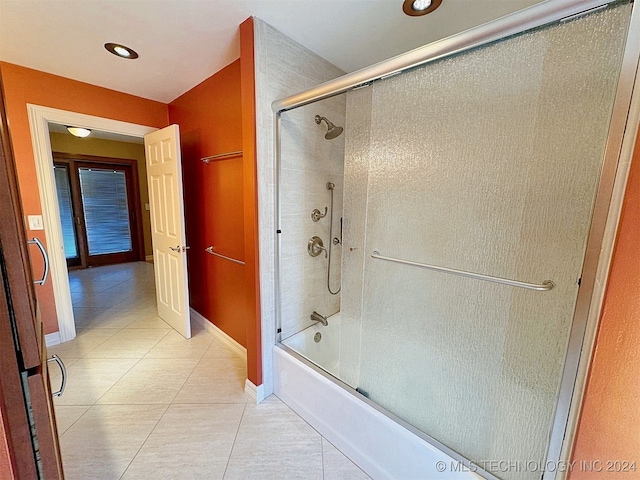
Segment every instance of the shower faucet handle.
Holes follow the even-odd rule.
[[[318,221],[326,216],[328,211],[328,207],[325,207],[325,209],[324,214],[319,211],[321,210],[315,209],[311,212],[311,217],[314,222],[318,222]]]
[[[308,252],[311,257],[317,257],[323,251],[326,259],[327,257],[327,250],[324,246],[323,242],[321,238],[317,236],[314,236],[310,238],[307,246]]]

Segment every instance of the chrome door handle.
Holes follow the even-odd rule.
[[[46,251],[43,245],[38,238],[34,237],[32,240],[28,240],[27,244],[32,244],[37,245],[43,256],[44,262],[44,271],[42,279],[34,281],[34,284],[44,285],[48,276],[49,272],[49,259]]]
[[[172,251],[179,252],[181,251],[181,247],[179,246],[175,247],[169,247]]]
[[[190,247],[188,246],[182,246],[181,248],[184,253],[185,251],[190,249]]]
[[[51,358],[46,361],[49,362],[55,361],[60,368],[62,376],[61,384],[60,389],[56,392],[52,393],[52,397],[60,397],[63,393],[65,389],[67,380],[67,373],[64,364],[60,358],[55,354]]]

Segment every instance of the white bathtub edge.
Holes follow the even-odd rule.
[[[274,347],[273,352],[274,392],[283,401],[369,475],[375,479],[403,480],[482,479],[473,472],[451,471],[451,464],[458,464],[453,458],[437,449],[311,368],[299,361],[279,347]],[[446,470],[442,474],[436,470],[436,462],[445,462]]]

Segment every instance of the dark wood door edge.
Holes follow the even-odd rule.
[[[40,345],[41,340],[39,329],[35,323],[35,308],[36,302],[31,263],[27,242],[26,232],[14,160],[5,109],[4,96],[0,77],[0,203],[0,241],[4,250],[11,260],[7,262],[5,276],[11,287],[11,295],[13,299],[13,311],[20,341],[22,358],[25,368],[31,368],[39,365]]]
[[[7,123],[1,75],[0,76],[0,206],[0,285],[0,393],[0,406],[11,465],[16,479],[36,479],[38,476],[21,375],[21,371],[41,367],[41,354],[44,340],[39,319],[36,315],[35,293],[26,241],[26,235],[13,154]],[[55,462],[60,460],[57,439],[52,448],[56,457],[46,459]],[[39,441],[46,450],[47,438],[55,437],[55,432],[45,435]],[[51,424],[45,421],[42,428],[46,429]],[[60,479],[62,476],[52,475],[49,479]],[[51,400],[45,397],[36,400],[43,401]],[[36,426],[38,436],[41,428]],[[49,415],[43,420],[50,420]],[[32,396],[39,394],[35,391]]]
[[[31,439],[29,424],[26,409],[14,339],[11,327],[10,311],[7,302],[6,292],[4,288],[0,288],[0,372],[0,407],[9,453],[9,457],[12,469],[17,479],[37,478],[36,464]],[[5,285],[4,268],[4,258],[0,249],[0,262],[3,267],[0,271],[0,281]]]

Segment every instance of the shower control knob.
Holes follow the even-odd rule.
[[[323,244],[323,242],[321,238],[317,236],[310,237],[310,239],[307,246],[308,252],[311,257],[317,257],[320,253],[324,251],[325,257],[326,259],[327,255],[327,251]]]
[[[325,209],[324,214],[319,211],[321,210],[315,209],[311,212],[311,217],[314,222],[318,222],[319,220],[323,218],[327,215],[328,209],[326,206]]]

